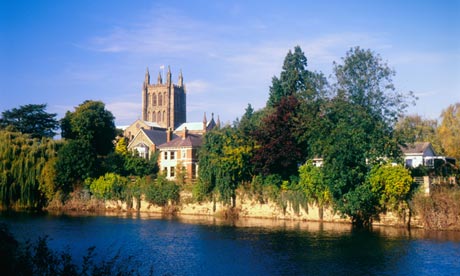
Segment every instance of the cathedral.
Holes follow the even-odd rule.
[[[197,178],[198,168],[198,149],[201,147],[203,135],[214,128],[220,128],[220,123],[219,119],[215,122],[213,113],[209,122],[204,112],[203,122],[186,122],[186,91],[181,71],[179,75],[177,84],[173,84],[169,65],[165,82],[160,72],[156,83],[150,84],[150,75],[147,67],[147,69],[142,87],[142,117],[124,129],[124,135],[128,140],[128,150],[148,159],[158,153],[158,162],[160,169],[168,179],[174,179],[180,170],[185,169],[187,180],[193,181]]]
[[[167,129],[175,129],[186,122],[186,91],[183,80],[182,72],[180,72],[177,84],[173,84],[172,80],[170,67],[168,65],[168,69],[165,82],[164,83],[160,72],[156,84],[150,84],[150,75],[147,67],[142,90],[142,121],[157,123],[161,127]]]

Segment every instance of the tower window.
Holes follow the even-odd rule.
[[[153,94],[152,99],[152,105],[155,106],[157,105],[157,95],[155,94]]]
[[[158,97],[158,105],[161,106],[162,104],[162,97],[161,92]]]

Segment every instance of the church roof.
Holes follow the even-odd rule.
[[[202,143],[202,135],[188,134],[187,133],[186,138],[179,136],[178,136],[170,141],[170,142],[163,144],[159,146],[160,149],[164,148],[168,148],[189,147],[200,147]]]
[[[184,123],[179,126],[175,131],[176,132],[184,131],[185,127],[188,131],[202,131],[203,129],[203,122],[187,122],[189,123]],[[214,119],[211,119],[206,125],[207,130],[214,128],[216,125],[216,123],[214,121]]]

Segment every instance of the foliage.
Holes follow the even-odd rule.
[[[39,208],[45,205],[46,201],[50,199],[56,190],[52,175],[52,163],[56,154],[54,141],[48,138],[36,139],[32,139],[29,135],[16,132],[11,132],[2,130],[0,134],[0,199],[1,205],[8,207]]]
[[[395,73],[381,58],[379,55],[370,50],[365,50],[358,47],[350,49],[342,60],[342,64],[334,63],[334,74],[336,81],[335,88],[338,96],[346,99],[350,102],[364,108],[373,116],[381,120],[385,123],[391,126],[395,123],[400,115],[402,115],[407,107],[407,101],[412,98],[412,93],[406,94],[396,91],[392,79]]]
[[[115,152],[121,155],[126,155],[128,154],[128,150],[127,145],[128,147],[127,139],[126,137],[122,137],[120,138],[119,138],[116,144],[115,148]]]
[[[119,254],[109,257],[102,258],[99,262],[96,262],[95,246],[88,248],[87,253],[83,258],[81,262],[75,262],[68,251],[54,251],[49,246],[49,237],[40,237],[36,242],[32,243],[28,241],[24,244],[19,243],[4,224],[0,224],[0,256],[2,257],[0,261],[3,275],[56,275],[75,276],[80,275],[84,276],[89,275],[140,275],[138,269],[139,263],[134,261],[132,257],[121,258]]]
[[[254,144],[234,128],[226,127],[219,130],[214,130],[208,133],[204,137],[204,141],[199,154],[200,158],[199,163],[199,181],[198,188],[194,189],[195,196],[199,200],[207,196],[212,190],[216,189],[219,193],[221,200],[226,204],[231,203],[234,207],[236,194],[235,191],[238,185],[244,181],[250,181],[252,174],[252,168],[251,161]]]
[[[114,122],[114,118],[111,112],[106,110],[104,103],[97,101],[85,101],[76,108],[74,112],[68,111],[65,116],[61,121],[62,138],[79,140],[88,144],[93,151],[98,155],[105,155],[113,150],[113,144],[112,142],[115,138],[116,132]]]
[[[326,205],[332,201],[332,196],[328,186],[325,181],[325,177],[323,173],[322,168],[314,166],[311,161],[307,161],[305,164],[299,167],[299,186],[305,194],[306,198],[312,203],[316,203],[320,207]]]
[[[158,172],[159,168],[157,163],[158,153],[155,153],[150,159],[146,159],[141,157],[136,154],[129,154],[124,156],[124,163],[125,175],[137,176],[141,176],[154,175]]]
[[[144,189],[143,187],[145,198],[149,203],[155,204],[160,206],[164,206],[168,205],[169,200],[174,204],[179,203],[180,192],[180,188],[177,184],[172,181],[168,180],[164,175],[160,174],[155,181],[149,181],[148,177],[145,180]]]
[[[4,128],[8,126],[13,126],[15,130],[25,134],[29,134],[33,138],[47,137],[51,138],[57,133],[53,132],[58,128],[58,122],[56,119],[56,114],[45,112],[46,104],[30,104],[11,109],[2,112],[2,118],[0,118],[0,128]]]
[[[298,170],[298,164],[302,163],[304,158],[303,153],[304,146],[297,139],[296,130],[298,123],[297,119],[297,114],[300,104],[298,100],[295,96],[283,97],[279,103],[275,108],[273,112],[262,119],[262,124],[255,133],[255,137],[258,147],[255,151],[253,161],[256,167],[256,172],[260,173],[264,175],[275,174],[281,175],[284,179],[288,179],[292,175],[296,175]]]
[[[105,175],[93,180],[94,179],[86,179],[85,183],[89,186],[91,192],[96,198],[105,200],[112,199],[121,200],[125,199],[125,190],[128,185],[129,180],[125,177],[112,173],[106,173]]]
[[[55,164],[56,182],[59,188],[66,194],[72,191],[76,187],[82,183],[85,179],[98,176],[100,167],[97,157],[88,144],[80,140],[70,140],[65,142],[59,150],[57,156],[57,160]]]
[[[379,197],[374,194],[366,179],[369,167],[380,162],[382,158],[398,159],[400,153],[399,144],[393,128],[398,116],[407,108],[406,95],[396,92],[391,79],[394,73],[380,57],[369,50],[363,50],[357,47],[350,50],[343,60],[343,64],[335,64],[334,70],[336,81],[334,87],[337,96],[322,107],[321,134],[322,139],[316,141],[317,147],[324,158],[324,171],[326,179],[333,197],[335,207],[343,214],[351,217],[354,223],[361,225],[367,225],[378,212],[378,201]]]
[[[307,65],[307,58],[300,47],[296,46],[293,53],[290,49],[284,60],[282,71],[279,78],[275,77],[272,78],[272,84],[270,87],[270,91],[269,98],[267,102],[267,107],[275,107],[280,103],[281,99],[294,95],[301,95],[306,98],[311,100],[317,96],[319,91],[323,92],[326,85],[327,87],[326,81],[323,75],[319,73],[311,72],[306,69]]]
[[[401,202],[406,202],[407,200],[414,182],[409,171],[401,165],[395,165],[388,164],[382,165],[374,166],[370,172],[368,178],[368,180],[371,186],[371,191],[378,196],[380,205],[383,210],[389,209],[392,210],[397,210]]]
[[[438,126],[437,120],[423,119],[418,115],[409,115],[400,117],[395,127],[395,131],[399,138],[402,143],[407,144],[418,142],[430,142],[434,149],[437,154],[442,154],[443,152],[441,144],[441,140],[437,132]]]
[[[460,106],[460,101],[446,108],[441,114],[442,120],[440,125],[438,131],[443,149],[445,150],[445,154],[450,157],[453,157],[460,161]]]

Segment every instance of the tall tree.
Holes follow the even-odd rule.
[[[366,225],[378,211],[378,198],[365,180],[371,166],[380,162],[385,158],[398,158],[400,154],[398,141],[394,135],[394,124],[406,107],[407,96],[402,93],[396,92],[391,77],[395,74],[381,58],[370,50],[363,50],[357,47],[350,50],[340,64],[335,64],[334,70],[336,81],[335,85],[336,97],[322,108],[322,134],[323,140],[320,144],[321,151],[324,158],[324,170],[333,198],[336,208],[343,214],[350,216],[356,225]]]
[[[283,97],[287,97],[293,95],[297,95],[310,100],[314,99],[320,95],[326,93],[327,82],[323,74],[309,71],[307,69],[307,59],[300,46],[296,46],[293,53],[290,49],[284,60],[282,70],[279,78],[275,76],[272,79],[272,83],[270,90],[269,98],[267,102],[267,107],[275,107],[280,102]]]
[[[405,94],[397,91],[394,86],[391,78],[396,74],[379,55],[368,49],[364,50],[359,47],[356,47],[349,50],[344,58],[342,58],[342,64],[334,63],[334,75],[336,80],[335,89],[338,96],[346,98],[352,103],[356,104],[365,108],[374,116],[381,119],[391,125],[395,123],[400,115],[402,115],[407,107],[407,101],[413,94]]]
[[[439,138],[447,156],[453,157],[460,161],[460,102],[451,105],[444,110],[441,115],[442,119],[441,123],[438,129]]]
[[[65,116],[61,121],[62,138],[73,139],[83,141],[89,144],[98,155],[105,155],[113,150],[113,141],[116,135],[116,131],[114,123],[114,117],[111,112],[105,109],[104,103],[97,101],[85,101],[72,112],[68,111]]]
[[[58,123],[55,113],[49,113],[45,112],[47,104],[30,104],[2,112],[2,118],[0,118],[0,128],[4,128],[8,126],[12,126],[21,133],[30,134],[32,138],[52,137],[56,134],[55,131],[58,127]]]

